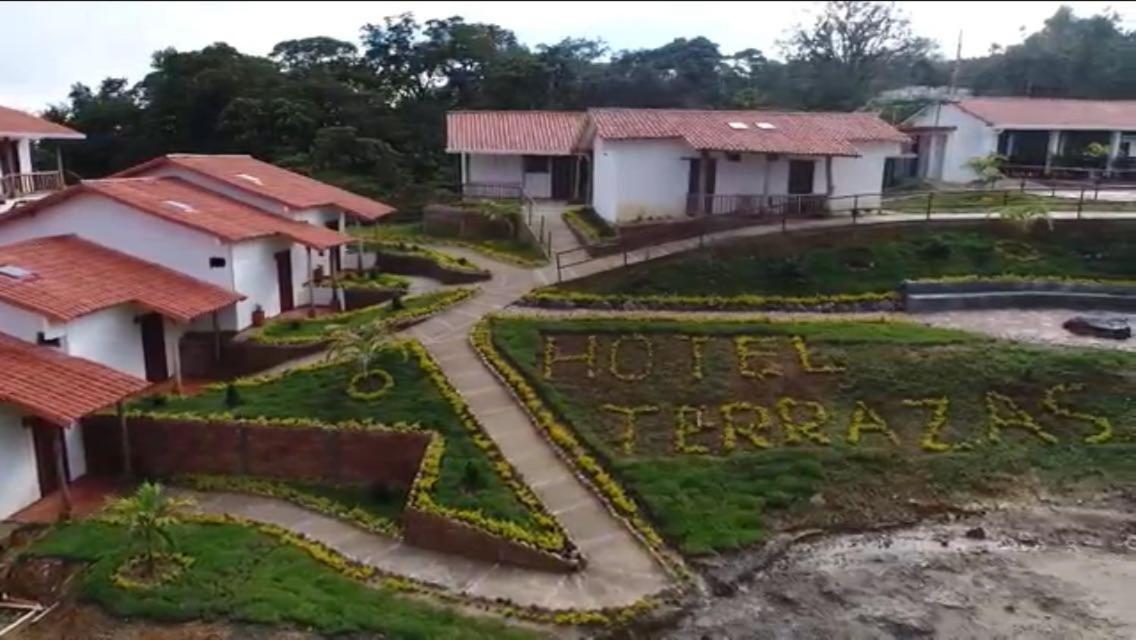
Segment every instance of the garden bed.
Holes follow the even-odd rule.
[[[345,443],[330,447],[313,430],[347,431],[357,430],[428,435],[429,439],[415,472],[397,483],[410,489],[406,509],[447,519],[481,533],[465,552],[475,557],[487,554],[497,557],[495,538],[529,551],[537,563],[558,562],[562,571],[578,565],[579,556],[556,522],[505,459],[424,349],[411,341],[402,347],[380,351],[370,368],[387,373],[395,384],[379,398],[363,398],[345,391],[355,371],[345,363],[330,363],[291,371],[282,375],[236,382],[236,402],[223,384],[191,397],[140,400],[128,409],[132,419],[212,423],[228,430],[209,437],[252,442],[250,437],[233,436],[232,429],[261,426],[257,441],[266,440],[262,448],[223,446],[212,461],[217,470],[183,469],[180,465],[174,473],[231,473],[230,468],[251,469],[252,462],[224,459],[249,452],[278,450],[294,440],[313,451],[309,457],[281,460],[281,472],[297,468],[296,480],[325,480],[323,452],[334,450],[348,456],[358,448]],[[189,445],[180,447],[187,453],[170,462],[178,464],[192,462]],[[280,434],[272,442],[273,426]],[[279,475],[273,468],[262,475]]]
[[[380,322],[387,322],[398,328],[409,326],[464,300],[476,294],[477,288],[458,288],[427,293],[402,299],[402,308],[396,308],[389,302],[346,312],[310,318],[289,318],[273,320],[250,337],[251,341],[264,344],[283,345],[293,345],[326,342],[333,331],[341,329],[352,329]]]
[[[685,554],[698,555],[739,549],[766,539],[770,532],[804,528],[871,527],[916,519],[928,509],[980,495],[1012,494],[1041,483],[1053,489],[1075,481],[1136,482],[1136,469],[1128,461],[1136,452],[1136,408],[1128,400],[1136,391],[1128,372],[1136,369],[1136,358],[1130,354],[1043,349],[987,340],[963,333],[894,322],[686,322],[642,319],[546,320],[500,316],[478,327],[474,343],[521,397],[549,437],[648,540],[656,531]]]
[[[597,245],[614,244],[618,242],[618,232],[591,207],[578,207],[566,210],[562,214],[562,219],[577,239],[580,244],[589,247]]]
[[[374,252],[376,266],[383,272],[432,278],[444,284],[464,284],[491,279],[491,272],[475,265],[464,258],[452,256],[419,244],[414,244],[401,241],[382,241],[370,240],[364,242],[364,250]]]
[[[428,226],[424,223],[381,224],[361,229],[357,235],[368,242],[403,243],[460,247],[474,251],[496,260],[525,267],[537,267],[547,264],[547,260],[540,248],[517,238],[510,238],[507,234],[487,237],[472,238],[459,236],[447,226],[432,225]]]

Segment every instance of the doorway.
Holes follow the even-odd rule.
[[[792,195],[813,194],[814,176],[816,162],[811,160],[790,160],[789,164],[788,187],[788,193]]]
[[[151,382],[158,382],[169,378],[166,355],[166,346],[164,334],[164,320],[161,314],[155,313],[151,313],[141,316],[140,321],[145,373],[146,379]]]
[[[557,156],[552,158],[551,193],[551,200],[567,201],[573,199],[573,186],[575,182],[576,158],[572,156]]]
[[[274,254],[276,265],[281,313],[295,309],[293,289],[293,282],[291,258],[291,250],[284,250]]]
[[[700,194],[705,197],[704,208],[707,213],[713,213],[713,198],[716,188],[716,173],[717,163],[715,158],[709,158],[706,165],[708,173],[706,185],[706,192],[702,194],[702,179],[701,175],[703,163],[701,158],[691,158],[688,179],[688,196],[696,196]],[[696,197],[688,197],[688,215],[693,215],[699,212]]]
[[[64,473],[70,476],[69,466],[65,439],[61,428],[37,418],[28,418],[26,423],[32,430],[34,452],[41,497],[45,497],[60,489],[62,480],[59,475],[56,460],[55,446],[57,438],[62,451]]]

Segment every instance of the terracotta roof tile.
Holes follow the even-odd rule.
[[[0,134],[10,134],[35,138],[62,139],[60,138],[83,139],[85,135],[66,127],[15,109],[0,106]]]
[[[975,97],[957,101],[959,108],[993,125],[1003,126],[1050,127],[1067,127],[1087,129],[1136,129],[1136,100],[1095,100],[1007,97]]]
[[[595,124],[597,136],[606,139],[674,138],[683,140],[695,149],[740,152],[851,156],[859,155],[853,141],[907,142],[908,138],[873,114],[864,112],[848,113],[693,110],[615,109],[592,109],[589,113]],[[731,122],[745,124],[744,128],[733,128]],[[769,123],[762,127],[757,123]]]
[[[275,201],[297,210],[325,206],[336,207],[365,220],[375,220],[392,213],[396,210],[388,205],[259,160],[247,155],[213,155],[169,154],[128,169],[111,177],[121,177],[143,175],[154,169],[171,164],[225,183],[231,186]]]
[[[131,303],[181,321],[186,321],[232,304],[244,298],[240,294],[197,280],[167,268],[135,258],[73,236],[56,236],[29,240],[0,247],[0,300],[59,321],[66,321],[112,306]],[[14,267],[29,274],[22,277],[6,274],[4,267]]]
[[[142,212],[215,236],[226,242],[234,242],[277,235],[285,237],[304,245],[323,250],[351,242],[351,237],[334,230],[268,213],[180,179],[171,177],[93,180],[88,181],[19,208],[0,219],[0,223],[48,209],[56,203],[82,193],[97,193],[127,205]]]
[[[447,152],[549,155],[571,155],[590,147],[590,141],[583,139],[588,120],[586,112],[544,111],[457,111],[447,113]]]
[[[0,333],[0,402],[11,404],[34,415],[58,424],[67,424],[146,388],[147,382],[91,361],[66,355],[52,349],[27,343],[9,335]]]

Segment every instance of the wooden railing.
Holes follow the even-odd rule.
[[[64,188],[64,181],[62,173],[57,171],[49,171],[7,175],[0,176],[0,199],[9,199],[60,190]]]
[[[461,193],[464,198],[508,199],[522,199],[524,195],[524,191],[522,185],[513,183],[463,183],[461,186]]]
[[[686,211],[688,215],[723,215],[727,214],[763,216],[807,216],[820,215],[826,212],[826,196],[818,194],[796,195],[771,195],[767,196],[750,194],[689,194],[687,198]]]

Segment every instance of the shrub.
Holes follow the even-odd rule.
[[[944,261],[950,258],[952,250],[950,245],[938,237],[931,237],[919,243],[917,250],[918,255],[922,258],[929,261]]]
[[[806,279],[806,271],[801,261],[795,258],[790,257],[774,261],[769,264],[768,268],[770,275],[776,278],[795,281],[801,281]]]
[[[398,311],[403,310],[405,306],[401,295],[395,295],[390,302],[390,309],[393,311]]]
[[[239,390],[233,383],[227,383],[225,390],[225,405],[229,408],[234,408],[244,403]]]
[[[466,462],[463,470],[462,481],[462,486],[469,491],[476,491],[484,488],[486,484],[484,474],[481,468],[471,460]]]

